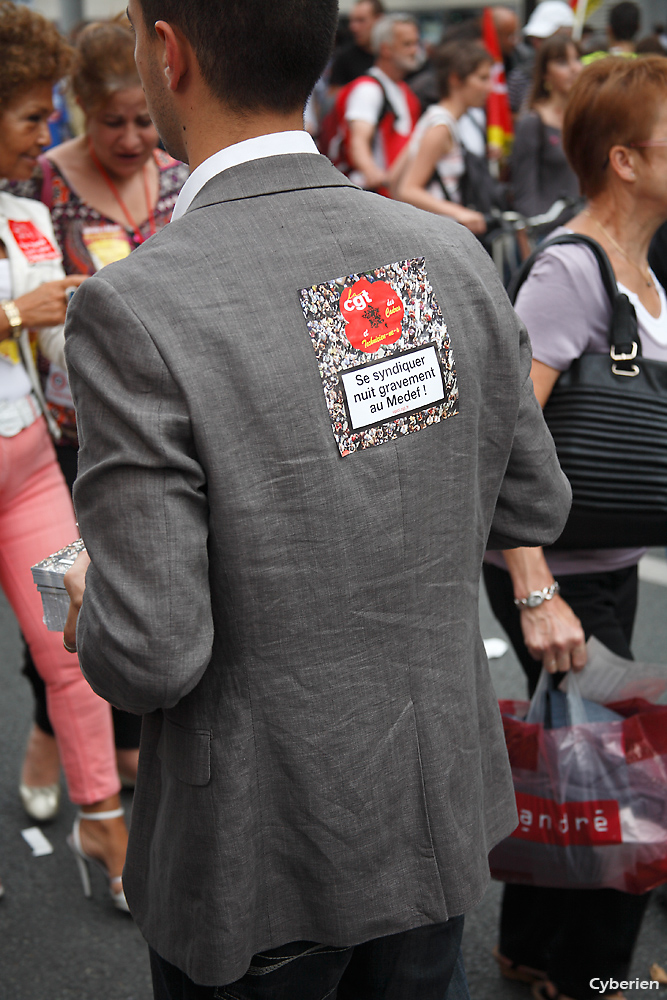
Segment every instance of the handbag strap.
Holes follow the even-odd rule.
[[[431,186],[432,183],[437,183],[441,190],[443,195],[443,199],[447,201],[451,201],[450,197],[443,180],[436,167],[430,180],[428,183],[427,188]]]
[[[572,233],[558,236],[544,242],[530,255],[510,282],[508,290],[509,299],[514,305],[520,289],[527,278],[537,258],[547,248],[554,245],[583,244],[592,251],[597,261],[602,281],[612,307],[612,316],[608,332],[611,356],[614,362],[631,362],[642,353],[637,324],[636,311],[626,294],[619,291],[614,273],[607,254],[598,242],[582,234]],[[626,372],[631,374],[634,366],[630,365]],[[625,373],[625,369],[620,369],[620,373]]]

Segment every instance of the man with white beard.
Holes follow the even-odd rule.
[[[418,68],[420,57],[420,40],[417,24],[411,16],[402,14],[384,16],[375,25],[372,35],[372,44],[376,57],[374,65],[367,74],[351,84],[345,98],[344,117],[349,132],[347,155],[350,167],[349,177],[364,188],[386,194],[394,165],[408,142],[421,112],[419,101],[403,80]]]

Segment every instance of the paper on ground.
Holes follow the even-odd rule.
[[[21,831],[22,836],[31,848],[34,857],[46,856],[52,854],[54,850],[53,846],[45,836],[39,827],[31,827]]]
[[[492,637],[483,641],[488,659],[495,659],[500,658],[508,651],[508,644],[503,638]]]

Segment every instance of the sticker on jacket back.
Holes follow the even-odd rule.
[[[342,456],[420,431],[458,413],[458,386],[448,330],[428,278],[424,258],[414,258],[300,290],[300,300],[316,354],[335,439]]]

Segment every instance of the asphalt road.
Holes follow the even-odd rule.
[[[20,833],[32,823],[23,812],[17,795],[17,778],[30,720],[29,686],[19,674],[21,651],[17,628],[10,612],[0,594],[0,676],[3,694],[0,703],[0,872],[7,892],[0,905],[0,1000],[152,1000],[145,944],[131,919],[113,910],[101,873],[93,872],[93,900],[83,898],[74,861],[65,842],[74,818],[74,808],[65,800],[58,819],[42,828],[55,849],[53,855],[35,858]],[[528,988],[501,980],[490,952],[496,940],[501,885],[492,882],[482,903],[467,917],[464,950],[472,1000],[529,1000]],[[634,647],[638,659],[667,662],[666,586],[642,581]],[[635,956],[633,977],[646,978],[649,965],[656,961],[667,968],[667,910],[654,899],[650,905]],[[511,652],[489,664],[499,697],[524,697],[523,677]],[[480,613],[484,638],[502,634],[483,601]],[[654,553],[653,577],[667,579],[661,553]],[[641,991],[628,991],[628,998],[647,996]],[[124,793],[126,809],[131,809],[131,794]]]

